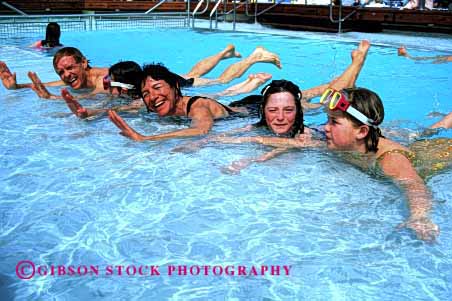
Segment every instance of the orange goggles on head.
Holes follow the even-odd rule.
[[[345,112],[349,114],[364,124],[377,128],[377,125],[375,125],[375,121],[369,118],[359,111],[353,107],[351,105],[346,96],[345,92],[341,92],[331,88],[327,88],[321,96],[320,103],[324,105],[328,105],[328,108],[333,111],[338,109],[343,112]]]

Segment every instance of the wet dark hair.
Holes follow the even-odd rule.
[[[49,22],[46,28],[46,35],[45,40],[41,40],[41,45],[44,47],[53,47],[62,46],[59,41],[61,33],[59,24],[55,22]]]
[[[81,63],[84,60],[86,60],[85,56],[81,53],[81,51],[74,47],[63,47],[56,52],[53,59],[53,64],[55,71],[56,69],[56,65],[61,58],[67,56],[72,56],[77,63]],[[86,68],[91,69],[91,66],[89,64],[89,60],[87,60],[88,64]]]
[[[108,73],[111,77],[114,77],[114,81],[132,85],[135,87],[127,91],[129,95],[134,98],[139,98],[141,94],[141,83],[144,77],[143,72],[139,64],[133,61],[124,61],[116,63],[109,68]]]
[[[162,80],[168,83],[170,87],[175,89],[178,96],[182,96],[180,88],[180,81],[179,83],[180,76],[172,72],[161,63],[154,63],[150,64],[143,65],[143,82],[149,76],[156,80]],[[142,98],[141,90],[140,88],[140,95]]]
[[[274,80],[264,88],[261,92],[263,97],[263,101],[260,107],[259,114],[261,119],[253,126],[259,127],[264,126],[268,128],[269,127],[266,121],[265,110],[269,97],[273,94],[284,92],[288,92],[293,95],[295,102],[296,111],[296,115],[294,123],[289,133],[288,132],[286,136],[293,137],[304,132],[303,115],[303,110],[301,104],[302,93],[298,86],[292,82],[287,80]]]
[[[383,122],[384,116],[384,108],[381,98],[374,92],[364,88],[349,88],[343,90],[347,96],[348,100],[352,106],[367,117],[375,121],[374,125],[377,126]],[[381,132],[380,128],[371,126],[369,126],[369,132],[365,139],[366,152],[377,152],[379,139],[380,137],[384,137]],[[363,123],[349,114],[344,114],[344,116],[358,126],[364,125]]]

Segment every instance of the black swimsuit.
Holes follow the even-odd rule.
[[[194,78],[192,78],[186,79],[181,76],[176,74],[177,78],[177,80],[181,88],[187,88],[192,87],[194,82]]]
[[[257,117],[258,115],[259,108],[262,102],[262,95],[252,95],[246,97],[241,100],[232,102],[227,106],[218,102],[217,103],[223,107],[228,113],[232,117],[241,117],[248,116]],[[200,96],[192,96],[188,101],[186,111],[188,117],[192,104],[200,98],[211,99],[206,97]],[[246,108],[248,114],[244,114],[241,112],[234,111],[229,107]],[[214,99],[213,101],[217,102]]]
[[[186,109],[187,115],[188,117],[191,107],[195,101],[196,102],[199,98],[210,99],[202,96],[193,96],[188,100]],[[219,104],[227,111],[230,116],[236,114],[240,113],[238,112],[236,112],[230,109],[229,107],[222,104],[218,102],[217,103]],[[213,99],[212,101],[214,101]]]

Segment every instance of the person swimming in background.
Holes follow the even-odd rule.
[[[111,95],[118,97],[127,97],[133,99],[131,103],[126,105],[116,106],[112,108],[102,108],[98,109],[84,108],[65,88],[62,92],[62,96],[70,109],[76,116],[83,119],[88,118],[106,113],[110,109],[116,112],[137,112],[140,108],[145,106],[143,101],[140,96],[140,91],[135,87],[141,87],[141,83],[143,79],[143,72],[141,68],[136,62],[130,61],[125,61],[112,65],[109,69],[109,74],[104,79],[104,88],[109,90]],[[231,96],[251,92],[271,78],[271,75],[267,73],[250,74],[245,81],[230,87],[212,96],[205,96],[210,98],[218,96]],[[168,70],[176,80],[178,85],[181,86],[185,79],[176,74]]]
[[[46,31],[46,35],[45,40],[41,40],[36,42],[31,45],[30,46],[30,47],[39,48],[51,48],[64,46],[60,43],[60,39],[61,33],[59,24],[55,22],[51,22],[47,24]]]
[[[434,56],[418,57],[414,57],[410,55],[407,51],[406,47],[402,45],[398,49],[398,55],[401,56],[408,58],[415,61],[420,61],[431,60],[433,64],[434,63],[443,63],[452,62],[452,55],[440,55]]]
[[[0,60],[0,76],[4,86],[8,89],[32,88],[37,93],[39,97],[47,99],[61,99],[61,96],[53,95],[45,87],[52,86],[61,86],[66,85],[75,90],[84,89],[91,89],[90,94],[83,97],[89,97],[96,94],[109,92],[104,89],[103,79],[108,73],[108,68],[91,67],[88,60],[77,48],[71,47],[64,47],[54,55],[53,64],[56,73],[60,76],[60,80],[46,83],[42,83],[36,73],[30,71],[28,75],[32,82],[28,84],[18,84],[16,80],[16,74],[11,72],[5,63]],[[256,49],[246,58],[229,66],[217,79],[208,79],[199,77],[191,78],[185,78],[184,86],[195,86],[221,84],[227,83],[240,76],[253,65],[259,62],[275,64],[278,68],[282,67],[278,56],[262,47],[256,47]],[[226,48],[216,55],[209,57],[197,63],[186,76],[201,76],[205,74],[218,64],[221,60],[233,57],[240,57],[241,55],[235,51],[235,47],[229,44]]]

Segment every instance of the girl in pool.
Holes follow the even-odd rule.
[[[160,116],[185,116],[192,119],[191,127],[168,133],[146,136],[137,132],[129,126],[116,112],[112,111],[108,112],[110,118],[115,125],[121,130],[121,134],[136,141],[153,140],[188,137],[202,135],[208,133],[212,127],[215,119],[223,118],[233,115],[248,115],[253,113],[259,107],[259,103],[263,101],[261,96],[251,96],[241,101],[235,102],[228,106],[222,104],[211,98],[197,96],[191,97],[182,95],[174,74],[164,67],[160,65],[149,65],[144,67],[144,79],[141,85],[141,94],[148,111],[156,112]],[[352,51],[352,62],[340,77],[332,82],[333,86],[339,89],[346,87],[353,86],[362,67],[368,50],[370,46],[369,41],[362,41],[357,50]],[[321,92],[332,84],[325,84],[305,91],[305,98],[301,98],[301,93],[296,97],[297,101],[305,105],[309,105],[306,100],[321,94]]]
[[[49,22],[46,28],[46,36],[45,40],[41,40],[34,43],[29,47],[40,48],[46,48],[48,49],[51,48],[64,46],[60,43],[60,37],[61,33],[59,24],[55,22]]]
[[[269,137],[214,137],[213,141],[225,143],[258,143],[276,147],[275,152],[292,148],[315,147],[325,146],[330,150],[341,152],[345,159],[364,168],[378,166],[385,175],[393,178],[398,185],[403,188],[407,196],[410,215],[404,226],[413,229],[420,239],[431,241],[439,234],[439,228],[429,219],[429,212],[431,208],[431,196],[422,178],[432,174],[437,171],[451,166],[452,139],[419,140],[414,143],[408,148],[388,139],[383,136],[379,127],[384,117],[384,110],[382,102],[377,94],[364,88],[352,88],[339,91],[328,88],[321,97],[321,102],[327,107],[328,121],[325,127],[326,140],[313,137],[312,132],[307,131],[293,138]],[[280,117],[278,122],[272,122],[271,117],[267,116],[266,123],[269,129],[276,134],[280,134],[282,129],[287,129],[282,132],[288,134],[298,127],[294,119]],[[268,155],[252,160],[240,160],[233,168],[240,169],[252,162],[265,160]],[[451,126],[451,120],[447,116],[441,124]],[[263,89],[265,95],[272,87],[267,90]],[[270,111],[265,105],[264,112]],[[285,96],[280,93],[279,98]],[[289,94],[284,97],[289,99]],[[298,126],[302,131],[303,127]]]

